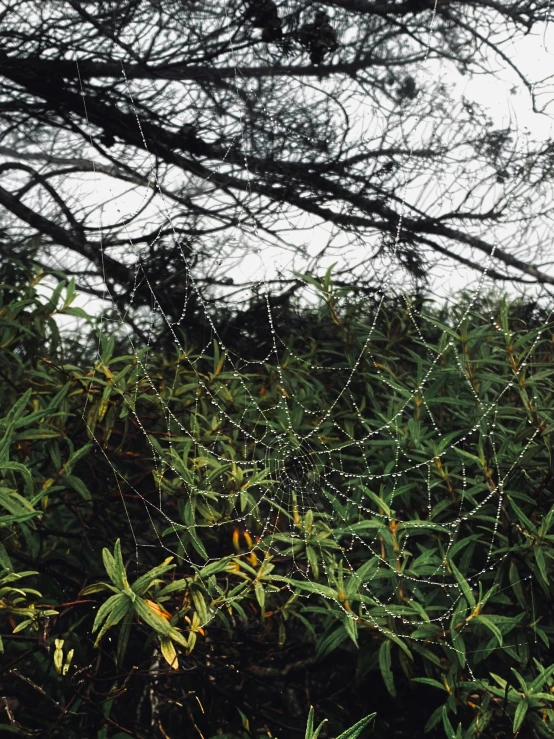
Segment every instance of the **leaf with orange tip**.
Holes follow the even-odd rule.
[[[239,544],[240,536],[240,532],[239,528],[235,528],[233,532],[232,540],[235,551],[239,552],[240,550],[240,542]]]
[[[150,600],[145,599],[144,601],[151,610],[159,616],[167,620],[171,620],[171,614],[164,608],[158,604]]]

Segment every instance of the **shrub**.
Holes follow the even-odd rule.
[[[88,367],[59,339],[56,314],[84,315],[71,307],[73,287],[61,285],[47,304],[38,300],[34,285],[10,289],[10,300],[1,308],[0,437],[0,554],[5,716],[2,729],[23,735],[34,730],[51,737],[193,736],[282,737],[303,731],[310,701],[329,718],[319,736],[335,736],[374,711],[377,730],[404,736],[458,737],[553,736],[554,667],[550,658],[554,524],[551,441],[552,423],[553,335],[537,306],[489,298],[478,303],[464,296],[456,307],[442,311],[420,299],[382,302],[378,310],[333,289],[329,276],[317,285],[320,307],[294,309],[271,335],[243,324],[235,346],[269,347],[265,357],[251,362],[223,349],[217,337],[204,348],[187,345],[184,335],[172,353],[135,349],[126,338],[99,334],[99,355]]]

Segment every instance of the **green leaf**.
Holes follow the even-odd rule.
[[[176,651],[172,640],[168,637],[160,636],[160,646],[162,655],[167,663],[169,664],[172,669],[178,669],[178,660]]]
[[[0,567],[5,570],[9,571],[13,571],[13,566],[6,550],[2,543],[0,541]]]
[[[554,663],[546,669],[541,668],[541,674],[530,683],[529,688],[529,692],[532,693],[541,688],[544,684],[554,673]]]
[[[518,704],[515,712],[513,726],[513,731],[515,735],[518,732],[525,718],[529,705],[527,699],[522,699]]]
[[[390,508],[384,500],[375,493],[363,485],[362,484],[361,488],[366,496],[367,496],[374,502],[375,502],[379,509],[378,513],[384,514],[388,517],[391,517],[391,512]]]
[[[522,609],[527,610],[527,605],[522,586],[522,581],[517,566],[512,559],[509,569],[509,580],[513,591]]]
[[[87,456],[93,446],[93,442],[88,442],[81,448],[70,455],[69,459],[64,466],[65,474],[70,475],[73,469],[78,462],[86,456]]]
[[[394,683],[394,678],[392,670],[392,666],[391,653],[392,645],[391,641],[387,639],[388,640],[383,641],[379,650],[379,664],[382,676],[386,687],[391,696],[396,697],[396,691]]]
[[[89,490],[84,482],[80,478],[73,475],[65,475],[61,478],[63,482],[67,482],[86,502],[92,502],[92,496]]]
[[[211,619],[204,597],[202,590],[198,585],[191,583],[189,588],[193,601],[196,610],[201,623],[203,625],[207,624]],[[265,592],[262,585],[257,580],[254,584],[256,595],[263,611],[263,606],[260,602],[259,598],[261,598],[263,603],[265,599]]]
[[[202,542],[198,537],[196,531],[196,526],[188,526],[187,529],[188,533],[189,533],[192,545],[196,551],[204,559],[208,561],[209,557]]]
[[[312,705],[310,708],[305,735],[305,739],[317,739],[318,736],[327,720],[328,719],[324,719],[316,730],[314,730],[314,709]]]
[[[312,546],[308,545],[306,547],[306,553],[309,565],[313,575],[314,579],[318,580],[319,574],[319,566],[316,552]]]
[[[113,608],[118,604],[126,600],[126,596],[122,593],[116,593],[101,605],[96,615],[92,628],[93,633],[98,630]]]
[[[357,621],[351,616],[346,615],[343,619],[343,624],[346,631],[351,640],[353,641],[356,647],[358,647],[358,628]]]
[[[120,539],[117,539],[115,543],[114,550],[114,559],[116,575],[118,582],[122,582],[121,589],[129,589],[129,585],[127,579],[126,572],[122,557],[121,548],[121,544]]]
[[[461,667],[465,667],[466,661],[466,653],[465,644],[464,640],[459,632],[454,629],[451,633],[451,638],[452,644]]]
[[[445,685],[434,679],[430,678],[426,678],[422,677],[423,678],[413,678],[411,682],[416,682],[429,685],[437,688],[445,692],[447,692]]]
[[[456,733],[448,717],[448,711],[447,706],[442,706],[442,715],[443,725],[447,739],[456,739]]]
[[[468,582],[462,574],[456,567],[453,562],[449,559],[449,566],[451,569],[470,608],[474,609],[476,606],[476,600],[470,586]]]
[[[260,607],[262,619],[264,617],[265,611],[265,591],[263,586],[261,582],[255,580],[254,584],[255,596],[258,603]]]
[[[309,275],[300,273],[293,272],[294,276],[313,286],[320,292],[323,288],[322,283]]]
[[[439,524],[430,521],[422,520],[413,520],[411,521],[405,521],[398,524],[397,531],[409,531],[412,536],[425,533],[427,531],[435,531],[448,534],[450,533],[449,529]]]
[[[186,648],[188,647],[188,643],[183,634],[169,624],[169,622],[152,610],[141,598],[137,598],[134,605],[135,610],[141,619],[152,628],[160,635],[169,637]]]
[[[441,721],[443,713],[443,706],[439,706],[431,715],[428,720],[424,728],[424,733],[428,733]]]
[[[68,307],[70,306],[62,308],[59,312],[61,314],[65,314],[80,318],[86,319],[87,320],[91,320],[91,318],[86,312],[83,308],[77,307]],[[118,734],[117,736],[128,736],[130,735],[124,734]]]
[[[479,623],[483,625],[494,635],[498,642],[498,646],[502,646],[503,642],[502,632],[500,630],[493,621],[492,619],[484,615],[480,614],[479,616],[474,617],[473,621]]]
[[[384,635],[391,641],[401,648],[409,659],[413,660],[413,656],[410,651],[410,650],[403,640],[391,631],[387,629],[382,628],[381,630]]]
[[[124,655],[126,651],[129,638],[133,615],[130,609],[125,615],[125,616],[119,632],[116,656],[116,662],[119,667],[123,664]]]
[[[104,567],[109,577],[113,584],[121,590],[123,589],[123,584],[118,578],[115,562],[113,556],[107,548],[103,548],[102,555]]]
[[[544,582],[544,586],[548,589],[548,582],[549,580],[543,550],[543,548],[539,546],[534,547],[535,560],[537,564],[540,574],[542,577]]]
[[[6,461],[0,464],[0,469],[5,470],[9,470],[13,471],[20,472],[24,478],[26,483],[26,490],[28,495],[32,494],[33,486],[33,478],[31,473],[29,469],[23,464],[17,462],[11,461]]]
[[[234,556],[230,555],[221,559],[217,561],[212,562],[208,564],[198,571],[198,576],[203,579],[207,579],[211,575],[226,571]]]
[[[374,713],[369,715],[362,719],[349,729],[341,734],[337,739],[356,739],[360,736],[363,731],[374,719],[376,714]]]
[[[174,557],[169,557],[160,565],[153,568],[136,580],[130,588],[138,595],[143,595],[154,580],[158,578],[175,567],[175,564],[168,564]]]
[[[110,628],[118,623],[129,611],[132,607],[132,603],[126,594],[118,594],[110,598],[108,602],[114,598],[118,600],[113,601],[110,608],[105,621],[97,636],[95,642],[95,646],[98,646],[103,636]]]
[[[80,591],[79,595],[82,597],[94,594],[98,592],[102,592],[107,589],[114,589],[114,586],[106,583],[100,582],[96,582],[98,583],[93,583],[87,586]]]
[[[514,674],[519,683],[522,692],[526,694],[527,694],[528,690],[528,687],[526,681],[523,677],[516,669],[512,667],[511,670]]]
[[[340,644],[348,638],[348,634],[342,624],[336,628],[320,640],[317,650],[316,656],[316,660],[321,660],[340,646]]]
[[[318,583],[309,581],[293,580],[286,578],[282,578],[279,576],[268,575],[266,579],[271,580],[278,580],[289,583],[299,590],[304,590],[312,593],[321,595],[323,597],[336,599],[338,595],[336,590]]]
[[[524,513],[520,507],[516,504],[512,496],[508,496],[511,505],[515,512],[520,522],[529,534],[535,531],[536,527]]]

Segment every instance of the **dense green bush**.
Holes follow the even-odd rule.
[[[89,367],[79,355],[79,342],[62,343],[53,318],[58,314],[83,315],[72,307],[72,286],[61,286],[48,303],[37,299],[35,285],[3,290],[9,299],[0,309],[0,528],[3,731],[53,737],[193,736],[262,737],[303,735],[310,704],[329,719],[318,736],[335,736],[374,711],[376,735],[448,737],[554,736],[554,671],[552,605],[554,494],[551,451],[554,341],[546,313],[531,304],[465,297],[454,308],[439,310],[420,298],[369,304],[333,289],[328,275],[317,288],[319,308],[289,309],[264,326],[234,323],[233,347],[247,357],[224,351],[216,336],[201,348],[177,333],[173,352],[150,352],[122,336],[98,334],[98,355]]]

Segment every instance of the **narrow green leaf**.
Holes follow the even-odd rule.
[[[500,630],[492,620],[486,616],[480,615],[473,619],[475,622],[480,623],[486,627],[496,638],[500,647],[503,643],[502,634]]]
[[[343,625],[342,624],[337,628],[336,628],[328,634],[319,642],[316,655],[316,660],[320,660],[338,648],[343,641],[349,637]]]
[[[101,605],[96,615],[92,629],[93,633],[98,630],[113,608],[115,608],[117,604],[121,603],[127,597],[122,593],[116,593]]]
[[[112,606],[102,627],[99,632],[95,641],[95,647],[99,644],[103,636],[108,630],[119,622],[129,611],[132,607],[132,604],[128,596],[122,594],[118,594],[114,597],[118,599]]]
[[[104,567],[110,579],[113,583],[117,587],[122,590],[124,586],[118,577],[114,559],[110,551],[105,547],[102,552],[102,555]]]
[[[447,693],[445,685],[436,680],[429,678],[413,678],[411,682],[416,682],[429,685],[437,688]]]
[[[470,586],[468,582],[462,574],[456,567],[453,562],[449,559],[449,565],[470,608],[474,609],[476,605],[476,600]]]
[[[153,581],[172,569],[177,565],[173,564],[169,564],[169,561],[174,558],[170,556],[163,564],[153,568],[136,580],[130,588],[138,595],[143,595]]]
[[[314,723],[314,707],[310,706],[305,735],[305,739],[313,739]]]
[[[461,635],[458,631],[451,631],[451,638],[452,644],[456,652],[457,657],[460,664],[462,668],[465,667],[466,661],[466,652],[465,643]]]
[[[121,548],[121,542],[118,538],[115,543],[114,550],[114,554],[113,559],[114,559],[116,575],[118,579],[121,584],[122,589],[129,589],[129,585],[127,579],[126,573],[122,557]]]
[[[116,662],[118,666],[122,666],[129,638],[133,615],[132,611],[130,609],[125,615],[124,619],[119,632],[116,656]]]
[[[349,729],[341,734],[337,739],[356,739],[360,736],[363,731],[374,719],[376,714],[374,713],[369,715],[362,719]]]
[[[518,704],[515,712],[513,726],[513,731],[515,735],[518,732],[522,725],[526,715],[529,705],[526,699],[522,699]]]
[[[353,641],[356,647],[358,647],[358,628],[357,621],[353,618],[347,615],[343,619],[343,623],[346,631],[351,640]]]
[[[391,654],[392,644],[390,640],[386,639],[381,645],[379,651],[379,664],[382,676],[386,687],[391,696],[396,697],[396,691],[394,683],[394,678],[392,670],[392,665]]]
[[[527,605],[522,586],[522,581],[517,566],[513,560],[510,562],[509,575],[509,580],[513,591],[522,609],[527,610]]]
[[[170,638],[164,636],[160,636],[160,646],[162,655],[167,663],[169,664],[172,669],[178,669],[178,660],[177,655],[174,644]]]

